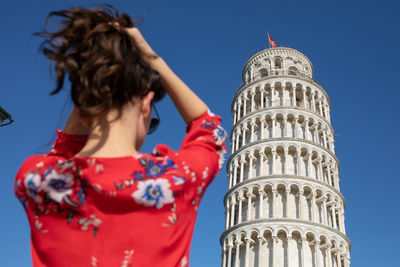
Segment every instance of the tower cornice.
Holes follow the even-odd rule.
[[[229,228],[222,233],[219,240],[222,247],[224,238],[230,233],[241,228],[248,226],[252,226],[255,228],[262,226],[265,227],[272,226],[275,228],[280,224],[284,225],[291,224],[299,225],[305,227],[316,228],[320,228],[325,230],[328,232],[332,232],[337,235],[344,239],[348,244],[351,250],[351,242],[349,238],[343,233],[338,230],[322,224],[316,223],[309,221],[299,219],[279,218],[264,218],[260,219],[255,219],[251,221],[247,222],[243,222]]]
[[[335,133],[334,130],[330,122],[325,118],[316,112],[300,107],[292,106],[279,106],[277,107],[268,107],[251,112],[248,113],[241,118],[233,125],[232,130],[243,121],[248,118],[252,116],[252,115],[259,114],[264,111],[283,110],[298,110],[313,114],[321,119],[326,122],[330,129],[334,137]],[[232,132],[231,130],[230,137],[232,137]]]
[[[284,75],[274,75],[266,77],[260,78],[256,80],[245,84],[241,84],[237,90],[231,104],[231,111],[233,110],[233,106],[238,96],[239,95],[246,89],[251,86],[258,83],[265,81],[276,79],[280,82],[283,80],[278,80],[283,78],[286,79],[296,79],[307,82],[312,85],[316,86],[324,95],[327,99],[329,107],[330,105],[330,99],[328,95],[321,85],[313,79],[306,77],[297,76],[293,75],[294,76]]]
[[[232,154],[230,156],[227,161],[226,168],[227,172],[231,161],[236,155],[245,150],[245,149],[258,144],[280,141],[292,141],[306,143],[317,147],[323,150],[333,157],[335,160],[337,165],[338,171],[340,170],[340,166],[339,161],[335,154],[323,146],[318,144],[311,141],[300,138],[286,137],[277,137],[279,138],[274,138],[259,140],[242,146]]]
[[[326,187],[336,193],[341,199],[343,203],[344,208],[346,203],[344,197],[339,190],[338,190],[334,187],[328,184],[315,179],[306,177],[304,176],[285,174],[276,174],[274,175],[260,176],[260,177],[249,179],[237,184],[231,188],[225,193],[223,201],[225,203],[228,196],[234,191],[241,187],[245,186],[249,184],[258,182],[262,181],[266,181],[274,179],[285,179],[289,178],[318,184],[322,186]]]

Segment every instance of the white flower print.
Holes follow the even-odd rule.
[[[97,215],[92,214],[88,217],[83,217],[79,219],[78,223],[80,226],[81,230],[85,231],[88,230],[91,226],[93,229],[93,235],[96,235],[99,226],[102,222],[103,221],[95,216]]]
[[[93,267],[97,267],[98,266],[97,263],[98,261],[96,257],[94,256],[92,256],[91,259],[91,263]]]
[[[188,262],[187,263],[187,259],[186,256],[184,256],[181,261],[181,263],[180,267],[186,267]]]
[[[219,170],[221,169],[225,162],[225,157],[227,152],[225,148],[221,148],[223,149],[217,151],[217,153],[219,156]]]
[[[214,140],[216,141],[216,145],[220,145],[226,140],[227,136],[227,134],[225,130],[219,125],[214,129],[213,134]]]
[[[164,204],[174,203],[174,197],[172,192],[170,189],[170,184],[168,180],[164,178],[159,178],[154,180],[150,179],[144,181],[140,181],[138,184],[137,189],[132,195],[136,202],[145,206],[154,206],[158,209],[162,208]]]
[[[124,254],[125,254],[124,258],[121,264],[121,267],[127,267],[132,265],[130,265],[131,263],[131,259],[134,252],[134,250],[132,249],[130,250],[124,250]]]
[[[51,172],[44,175],[44,180],[40,187],[40,191],[44,191],[48,194],[49,198],[57,202],[61,202],[65,195],[70,195],[72,192],[71,186],[72,187],[74,183],[74,178],[73,174],[65,172],[60,174],[53,169]]]
[[[27,193],[35,202],[40,203],[42,202],[42,197],[37,194],[41,191],[39,187],[41,183],[41,179],[40,175],[36,174],[37,173],[30,172],[25,178],[24,182],[27,189]]]
[[[203,177],[202,178],[204,179],[208,177],[208,174],[209,168],[207,167],[206,166],[203,172]]]

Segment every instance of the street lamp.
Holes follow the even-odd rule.
[[[13,120],[11,115],[7,112],[0,106],[0,127],[3,126],[5,126],[12,123],[15,120]],[[2,123],[6,120],[10,120],[8,122],[4,123]]]

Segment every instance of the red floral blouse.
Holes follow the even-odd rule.
[[[224,162],[226,151],[225,140],[227,136],[225,131],[220,125],[221,118],[208,111],[187,125],[186,134],[179,151],[174,151],[166,145],[157,145],[151,154],[140,153],[130,156],[114,158],[78,157],[73,156],[85,145],[87,136],[70,135],[57,130],[58,137],[50,152],[44,155],[35,155],[26,159],[17,173],[15,183],[15,193],[25,209],[31,229],[31,248],[34,267],[43,266],[69,267],[74,266],[165,266],[189,266],[189,251],[199,203],[206,189],[219,172]]]

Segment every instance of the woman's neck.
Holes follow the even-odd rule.
[[[104,121],[98,124],[90,130],[87,141],[85,145],[80,152],[76,154],[76,156],[89,157],[123,157],[139,153],[136,147],[136,142],[137,134],[136,130],[137,126],[137,121],[134,116],[125,116],[129,114],[124,114],[117,120],[113,122]]]

